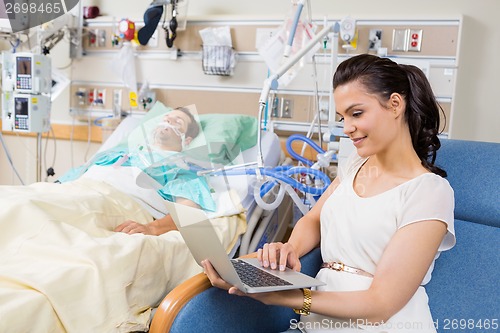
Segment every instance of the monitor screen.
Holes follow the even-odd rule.
[[[17,116],[23,116],[28,117],[28,113],[29,103],[28,98],[22,97],[15,97],[15,114],[17,119]]]
[[[31,76],[32,61],[32,57],[25,57],[21,56],[16,58],[17,74],[19,76]]]

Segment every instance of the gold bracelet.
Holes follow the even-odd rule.
[[[312,294],[310,289],[305,288],[300,290],[304,291],[303,292],[304,299],[302,308],[300,309],[293,309],[294,312],[301,315],[305,315],[306,316],[310,314],[310,312],[312,301]]]

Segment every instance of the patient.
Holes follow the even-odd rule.
[[[172,127],[160,125],[155,131],[154,136],[155,141],[154,146],[166,151],[179,152],[183,150],[199,132],[199,126],[192,115],[187,109],[179,108],[168,113],[164,118],[164,122]],[[150,235],[158,235],[177,229],[170,215],[170,214],[146,224],[141,224],[131,220],[126,221],[115,228],[115,231],[122,232],[130,234],[139,233]],[[192,193],[184,196],[178,192],[175,201],[179,203],[194,207],[201,207],[196,202],[201,201],[192,198]],[[196,175],[190,175],[186,178],[191,178],[187,183],[179,185],[183,187],[182,192],[185,192],[189,182],[193,180],[191,177]],[[201,189],[205,189],[209,192],[204,194],[203,198],[211,198],[207,185]],[[196,177],[196,180],[202,181],[202,178]],[[177,181],[183,177],[176,177]]]
[[[196,172],[187,169],[185,165],[178,166],[182,156],[181,152],[200,132],[199,125],[189,110],[185,108],[177,108],[163,116],[162,121],[153,131],[150,145],[147,138],[136,147],[129,143],[128,147],[121,145],[98,154],[91,162],[91,166],[85,165],[75,173],[84,177],[102,180],[111,184],[136,198],[146,195],[148,198],[138,200],[144,204],[151,205],[151,196],[158,195],[164,200],[175,201],[179,203],[211,211],[215,211],[215,204],[212,198],[207,184],[204,178],[197,176]],[[170,215],[164,215],[160,217],[156,214],[157,218],[145,225],[132,220],[127,220],[116,227],[115,231],[129,234],[142,233],[148,235],[158,235],[177,229]],[[136,184],[139,178],[137,172],[130,172],[130,167],[143,171],[142,177],[148,176],[150,182],[141,186]],[[67,177],[63,176],[61,182],[72,180],[74,176]],[[161,207],[161,200],[156,200]]]

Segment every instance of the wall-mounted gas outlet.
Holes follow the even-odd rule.
[[[77,103],[79,106],[83,106],[87,104],[86,102],[87,100],[87,89],[83,88],[78,88],[78,89],[75,94],[76,96]]]
[[[150,90],[142,95],[140,99],[140,103],[143,109],[144,110],[148,110],[153,106],[156,101],[156,94],[154,91]]]

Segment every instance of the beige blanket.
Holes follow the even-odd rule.
[[[143,223],[152,221],[152,217],[131,198],[107,184],[87,179],[64,184],[38,183],[28,186],[0,186],[0,332],[125,332],[146,330],[149,324],[151,311],[171,289],[184,280],[201,271],[190,254],[179,233],[175,231],[160,236],[130,235],[112,232],[113,228],[128,218]],[[245,217],[241,214],[227,218],[213,219],[217,231],[228,251],[245,228]]]

